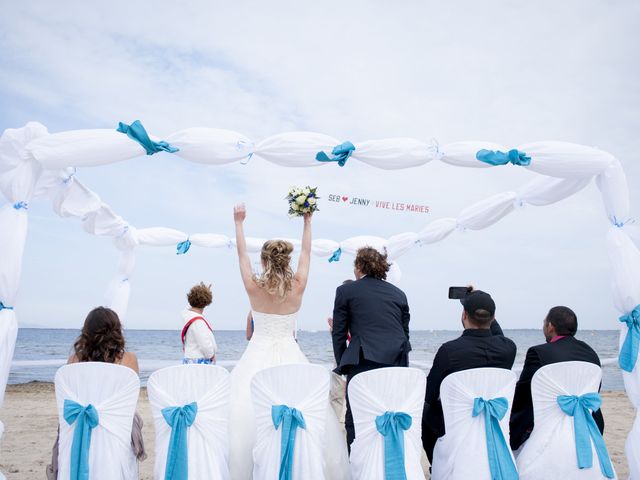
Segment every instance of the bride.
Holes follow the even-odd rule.
[[[309,363],[293,337],[297,314],[301,306],[309,272],[311,247],[311,214],[305,215],[301,250],[297,272],[293,272],[290,263],[293,244],[282,240],[269,240],[262,246],[261,257],[263,273],[259,278],[253,274],[247,250],[243,226],[246,215],[245,207],[242,203],[234,208],[236,240],[241,276],[251,304],[254,323],[254,333],[243,355],[231,373],[230,442],[229,463],[232,480],[248,480],[252,478],[253,462],[253,450],[256,434],[250,390],[250,384],[253,376],[262,369],[277,365],[295,363]],[[349,477],[349,468],[345,435],[327,399],[328,418],[325,443],[325,478],[329,480],[341,480]]]

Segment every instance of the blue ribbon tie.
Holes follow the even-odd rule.
[[[352,154],[355,149],[353,143],[347,141],[333,148],[332,153],[332,157],[330,157],[323,151],[318,152],[315,157],[317,161],[324,162],[337,162],[340,167],[343,167],[348,159]]]
[[[89,480],[89,453],[92,430],[99,424],[99,416],[97,411],[94,406],[90,404],[85,407],[74,401],[65,399],[63,409],[63,416],[67,424],[71,425],[75,422],[76,424],[72,442],[70,460],[70,480]]]
[[[492,480],[517,480],[519,477],[511,455],[511,451],[505,439],[499,422],[506,414],[509,405],[507,399],[502,397],[486,400],[481,397],[476,397],[474,401],[472,416],[476,417],[484,412],[485,427],[488,461]]]
[[[527,156],[525,152],[521,152],[516,149],[509,150],[507,153],[499,151],[494,151],[482,149],[476,153],[476,159],[488,164],[495,166],[500,165],[505,165],[511,162],[513,165],[526,166],[530,165],[531,157]]]
[[[0,311],[2,311],[4,309],[9,310],[13,310],[13,307],[9,306],[5,306],[1,300],[0,302]]]
[[[619,355],[619,366],[625,371],[632,372],[637,361],[638,354],[640,343],[640,304],[629,313],[619,317],[619,321],[626,324],[628,329],[622,346]]]
[[[193,402],[180,407],[167,407],[162,409],[161,412],[166,422],[171,428],[171,433],[168,450],[164,480],[183,480],[189,478],[188,471],[188,459],[187,428],[194,424],[198,409],[197,402]]]
[[[342,251],[341,248],[337,248],[339,249],[335,250],[329,259],[329,263],[336,262],[340,261]]]
[[[16,202],[13,206],[14,209],[19,210],[21,209],[28,210],[28,203],[25,201],[18,201],[20,202]]]
[[[119,132],[124,133],[129,137],[141,145],[145,150],[147,155],[152,155],[161,151],[172,153],[179,152],[178,148],[172,146],[168,143],[164,141],[156,142],[151,140],[148,134],[140,121],[136,120],[130,126],[120,121],[117,130]]]
[[[592,416],[591,412],[596,411],[601,407],[601,399],[599,393],[588,393],[580,396],[572,395],[561,395],[557,397],[557,402],[563,412],[568,415],[574,417],[574,426],[577,462],[580,469],[588,468],[592,468],[593,464],[592,443],[595,447],[599,462],[601,471],[604,476],[608,478],[614,478],[614,471],[602,436]]]
[[[182,254],[186,254],[189,250],[191,246],[191,241],[188,239],[184,241],[177,244],[177,250],[176,254],[178,255]]]
[[[292,472],[296,432],[298,428],[306,429],[306,424],[303,415],[299,410],[283,405],[274,405],[272,408],[272,420],[276,431],[281,424],[282,425],[281,434],[280,468],[279,473],[278,480],[292,480]]]
[[[384,438],[384,467],[386,480],[406,480],[406,474],[404,458],[404,431],[410,429],[412,422],[412,417],[406,413],[387,411],[383,415],[377,416],[375,422],[377,430]]]

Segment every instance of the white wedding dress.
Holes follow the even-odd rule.
[[[265,368],[279,365],[295,363],[310,363],[293,337],[297,313],[287,315],[267,314],[253,311],[254,333],[244,353],[231,373],[230,419],[229,438],[230,442],[229,461],[230,472],[232,480],[248,480],[252,479],[253,461],[252,454],[256,439],[255,424],[250,389],[251,380],[256,373]],[[330,480],[345,480],[349,478],[349,465],[345,434],[327,398],[327,420],[325,444],[325,479]]]

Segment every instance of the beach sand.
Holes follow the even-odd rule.
[[[45,467],[51,461],[51,448],[55,439],[58,422],[53,384],[33,382],[28,384],[8,386],[4,405],[0,412],[0,419],[5,423],[5,432],[0,444],[0,470],[10,480],[28,480],[44,478]],[[634,420],[634,411],[624,392],[603,392],[603,411],[606,425],[605,432],[605,440],[619,478],[628,478],[628,469],[624,451],[624,442]],[[139,401],[138,410],[144,421],[143,435],[149,457],[140,464],[140,479],[149,480],[153,478],[154,429],[146,389],[142,388]]]

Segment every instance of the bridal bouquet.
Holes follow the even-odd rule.
[[[319,198],[316,193],[317,187],[311,187],[307,186],[305,187],[291,187],[286,198],[289,204],[289,211],[288,213],[290,217],[299,216],[317,211],[318,211],[317,200]]]

